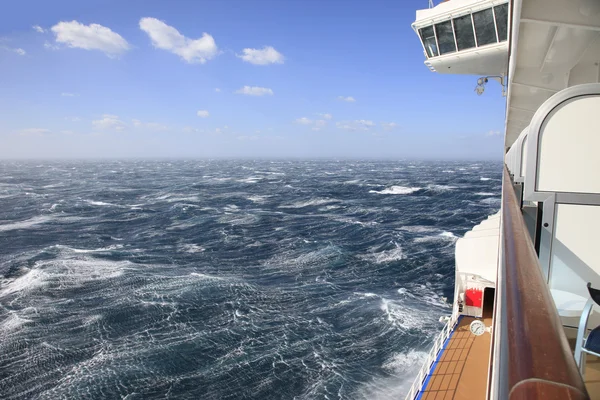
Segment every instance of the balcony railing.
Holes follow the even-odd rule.
[[[452,315],[436,338],[426,360],[423,364],[408,393],[405,400],[414,400],[419,393],[424,389],[424,382],[428,375],[432,372],[431,369],[439,354],[442,350],[447,340],[450,336],[454,329],[454,328],[458,321],[459,315],[456,309]]]
[[[505,167],[503,180],[502,207],[501,251],[497,283],[495,318],[493,333],[491,385],[488,386],[490,399],[530,400],[589,399],[585,386],[577,368],[549,289],[543,277],[537,256],[523,220],[519,204],[511,183],[508,171]]]

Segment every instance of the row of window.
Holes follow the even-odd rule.
[[[429,58],[467,49],[505,41],[507,40],[508,3],[473,13],[419,29],[419,34]]]

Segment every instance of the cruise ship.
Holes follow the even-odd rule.
[[[504,142],[504,164],[501,210],[473,228],[456,242],[455,290],[452,314],[441,319],[445,324],[405,399],[600,399],[600,207],[600,0],[449,0],[436,4],[430,0],[429,7],[418,11],[412,27],[422,44],[426,67],[435,73],[473,75],[474,95],[502,96],[506,98]]]

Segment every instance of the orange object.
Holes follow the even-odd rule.
[[[467,306],[482,307],[483,294],[483,290],[479,289],[475,289],[474,288],[470,289],[467,289],[465,293],[465,303]]]

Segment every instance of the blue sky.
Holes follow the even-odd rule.
[[[107,1],[33,1],[5,2],[0,19],[0,158],[181,157],[325,157],[498,159],[502,156],[504,105],[499,86],[490,86],[481,97],[473,93],[477,77],[434,74],[425,67],[422,48],[411,27],[417,9],[427,7],[427,0],[320,1],[315,0]]]

